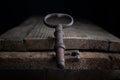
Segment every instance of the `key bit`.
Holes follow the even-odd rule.
[[[63,29],[68,27],[72,25],[74,21],[73,20],[72,16],[68,15],[69,14],[59,13],[51,13],[53,14],[49,14],[45,16],[44,21],[45,25],[49,26],[47,27],[55,28],[54,37],[55,35],[55,43],[54,47],[56,55],[57,67],[63,69],[64,69],[65,65],[65,61],[64,56],[65,46],[63,40],[63,36],[64,34]],[[66,17],[70,19],[71,20],[68,24],[64,23],[66,24],[62,23],[55,24],[54,22],[52,23],[49,22],[48,19],[52,18],[55,17],[59,19],[59,18],[63,18]]]

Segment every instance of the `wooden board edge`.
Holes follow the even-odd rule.
[[[64,39],[64,44],[65,42],[66,49],[76,49],[91,50],[95,50],[104,51],[108,51],[109,43],[106,39],[106,41],[104,40],[99,40],[85,39],[77,39],[73,38],[69,39],[65,38],[67,39]],[[39,39],[41,38],[36,39],[32,39],[26,38],[25,40],[25,44],[28,50],[34,50],[32,51],[37,50],[53,50],[54,48],[54,38],[48,39],[44,38],[46,39]],[[73,45],[76,44],[78,45]]]
[[[12,40],[8,39],[10,40],[2,40],[1,43],[2,51],[26,51],[26,46],[25,48],[24,41],[22,40],[14,40],[16,39]]]
[[[114,41],[110,42],[110,46],[109,51],[118,52],[120,52],[120,38],[119,41]]]
[[[30,69],[28,70],[34,70],[38,69],[39,70],[46,69],[55,70],[59,70],[59,68],[57,68],[56,64],[55,53],[53,52],[0,52],[0,70],[3,69],[17,70],[21,69],[20,70]],[[117,56],[119,55],[120,57],[120,54],[116,53],[116,54],[107,53],[97,52],[82,52],[80,53],[81,57],[79,62],[69,61],[67,58],[66,62],[66,66],[64,70],[115,70],[120,69],[120,63],[119,65],[120,58],[116,57],[111,58],[110,56]],[[112,59],[115,58],[114,60]],[[89,55],[90,54],[92,55]],[[119,61],[116,61],[117,60]]]

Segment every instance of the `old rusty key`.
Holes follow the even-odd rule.
[[[48,27],[55,28],[54,37],[55,35],[55,48],[54,46],[55,49],[57,62],[57,66],[62,69],[65,67],[65,60],[64,57],[65,59],[64,55],[65,47],[63,40],[63,36],[64,34],[63,29],[68,27],[72,25],[74,21],[73,20],[72,16],[68,15],[69,14],[59,13],[51,13],[53,14],[49,14],[45,16],[44,21],[44,22]],[[59,19],[64,18],[66,18],[70,20],[68,23],[63,22],[63,23],[60,22],[61,23],[57,22],[59,23],[51,22],[49,22],[49,19],[51,19],[54,18],[58,19],[59,22],[59,20]]]

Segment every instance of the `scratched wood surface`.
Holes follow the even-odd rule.
[[[54,30],[53,28],[49,28],[44,25],[42,19],[43,21],[43,17],[34,17],[29,19],[19,26],[16,27],[12,29],[0,36],[0,50],[9,51],[31,51],[48,50],[53,50],[54,46]],[[120,39],[114,36],[101,28],[100,27],[93,24],[88,23],[80,21],[75,21],[75,23],[69,28],[64,29],[64,40],[66,48],[67,49],[76,49],[91,50],[108,51],[120,52]],[[55,24],[55,21],[54,22]]]
[[[0,52],[0,69],[11,69],[9,70],[14,69],[12,70],[18,69],[23,70],[27,69],[34,70],[38,69],[39,70],[47,69],[54,70],[58,70],[60,69],[56,67],[56,63],[55,54],[54,52]],[[65,61],[66,59],[66,65],[64,70],[120,70],[120,54],[118,53],[113,54],[111,53],[95,52],[81,52],[80,56],[80,60],[79,62],[71,61],[69,57],[72,55],[66,55]],[[68,53],[72,51],[67,51],[64,53]]]
[[[26,48],[24,44],[24,39],[32,29],[33,27],[34,29],[34,27],[38,22],[39,21],[37,17],[33,17],[25,21],[20,25],[8,31],[2,35],[0,37],[0,41],[1,45],[0,46],[1,50],[12,51],[26,51]]]
[[[80,57],[80,61],[78,62],[74,62],[69,60],[69,58],[66,59],[66,64],[65,69],[62,69],[62,70],[56,67],[56,63],[55,54],[56,53],[47,51],[45,52],[0,52],[0,73],[3,75],[0,75],[1,77],[5,76],[10,79],[14,80],[14,79],[16,80],[16,76],[18,80],[19,79],[25,79],[22,77],[24,77],[30,80],[38,79],[47,80],[75,80],[84,79],[89,80],[87,79],[98,80],[116,80],[120,79],[120,58],[120,54],[118,53],[113,53],[95,52],[81,52]],[[72,51],[67,51],[64,53],[68,53]],[[5,77],[4,78],[5,80]]]

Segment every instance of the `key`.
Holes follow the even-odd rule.
[[[44,17],[44,21],[45,25],[46,25],[51,28],[55,28],[54,37],[55,35],[55,43],[54,47],[56,55],[57,67],[61,69],[64,69],[65,65],[65,56],[64,58],[65,52],[64,54],[65,49],[65,45],[63,41],[63,36],[64,34],[63,29],[68,27],[72,25],[74,21],[72,16],[68,15],[69,14],[59,13],[51,13],[53,14],[49,14]],[[51,22],[48,20],[53,18],[54,20],[54,18],[59,19],[57,20],[58,22],[59,20],[60,19],[65,18],[69,19],[70,21],[68,23],[64,22],[59,22],[57,23]]]

